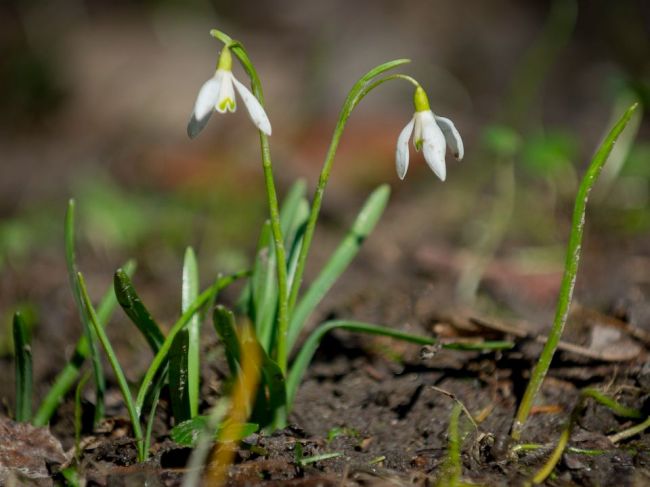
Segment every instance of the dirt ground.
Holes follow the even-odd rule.
[[[508,433],[517,402],[523,391],[530,368],[542,347],[532,337],[548,325],[525,323],[531,335],[522,338],[507,332],[518,321],[475,309],[463,309],[453,304],[456,264],[463,257],[440,244],[412,244],[396,253],[391,240],[401,211],[411,211],[410,203],[392,206],[376,237],[320,310],[320,318],[350,318],[383,323],[413,332],[438,335],[444,339],[471,336],[512,339],[517,344],[512,351],[492,353],[441,351],[435,353],[385,339],[335,332],[324,340],[298,394],[289,427],[272,435],[254,434],[243,441],[229,476],[230,485],[252,485],[263,481],[268,485],[433,485],[442,471],[448,448],[448,427],[452,405],[459,400],[474,418],[461,417],[463,478],[479,485],[522,485],[544,461],[549,449],[509,455]],[[603,256],[616,256],[616,250],[606,251],[603,239],[586,246],[575,306],[564,338],[580,346],[577,350],[558,352],[522,441],[554,446],[582,387],[599,387],[628,406],[647,412],[650,372],[647,361],[649,307],[646,278],[629,272],[631,263],[648,259],[646,241],[631,242],[625,250],[636,249],[605,275]],[[169,405],[163,396],[154,431],[153,458],[143,465],[136,464],[134,443],[130,440],[127,416],[114,382],[108,383],[107,420],[99,431],[85,430],[80,464],[91,485],[156,485],[179,485],[190,450],[175,444],[168,437],[170,422]],[[607,437],[634,424],[591,401],[580,416],[569,445],[586,450],[602,450],[597,454],[566,453],[547,485],[643,485],[650,480],[648,445],[650,435],[644,433],[614,445]],[[542,310],[560,279],[556,270],[545,277],[556,284],[539,286],[539,277],[516,274],[520,271],[497,258],[480,293],[511,308]],[[203,408],[213,403],[228,371],[219,345],[206,329],[206,361],[203,374]],[[55,472],[74,445],[72,418],[73,404],[71,397],[60,409],[50,425],[54,444],[60,443],[58,457],[46,463],[49,472]],[[305,456],[338,452],[340,456],[300,467],[295,460],[295,443],[301,443]],[[39,365],[37,391],[57,372]],[[505,280],[522,284],[504,295]],[[2,395],[9,395],[10,380],[5,377]],[[602,289],[596,296],[588,292],[592,285]],[[3,367],[9,372],[12,364],[5,358]],[[133,361],[146,367],[146,358]],[[36,337],[35,350],[43,346]]]

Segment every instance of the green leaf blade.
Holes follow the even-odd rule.
[[[181,445],[195,447],[200,436],[209,426],[209,416],[196,416],[195,418],[176,425],[170,432],[171,439],[175,442]],[[226,429],[238,432],[234,440],[241,440],[254,433],[259,430],[259,425],[254,423],[248,423],[236,424],[225,422],[218,426],[214,435],[214,439],[222,435]]]
[[[13,319],[13,333],[15,360],[16,409],[15,416],[16,422],[27,422],[31,419],[32,409],[33,366],[31,349],[28,330],[25,321],[20,313],[16,312]]]
[[[72,356],[56,377],[52,385],[41,403],[32,420],[33,425],[39,427],[47,425],[51,417],[63,398],[70,390],[79,377],[81,369],[90,352],[87,336],[84,332],[80,337],[76,345]],[[104,327],[111,317],[118,303],[112,285],[106,292],[98,308],[97,315],[100,324]],[[123,267],[123,272],[128,276],[133,275],[136,266],[134,261],[128,261]]]
[[[171,346],[169,357],[169,379],[172,409],[175,420],[179,423],[190,419],[198,414],[199,366],[199,353],[200,317],[198,313],[190,318],[186,328],[178,333]],[[182,312],[186,311],[198,295],[198,267],[195,254],[191,247],[188,247],[185,254],[182,277]]]
[[[93,369],[93,377],[95,385],[95,413],[94,422],[97,423],[104,417],[104,401],[106,386],[97,344],[97,338],[85,312],[82,298],[77,277],[77,272],[75,244],[75,203],[74,199],[70,199],[65,217],[64,232],[66,262],[70,284],[74,298],[86,336],[89,351]]]
[[[165,338],[161,329],[143,303],[134,287],[131,279],[129,273],[122,269],[118,269],[114,276],[114,291],[118,301],[123,310],[140,331],[154,353],[158,351]]]
[[[126,378],[103,327],[99,323],[94,307],[87,292],[84,279],[82,273],[77,273],[77,284],[87,318],[97,336],[99,341],[103,347],[116,378],[121,393],[125,402],[132,424],[133,431],[135,436],[138,453],[138,458],[141,462],[145,460],[147,453],[144,449],[143,437],[138,414],[134,405],[131,393]]]

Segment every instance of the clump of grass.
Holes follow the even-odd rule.
[[[352,112],[365,96],[388,81],[406,81],[414,91],[415,114],[398,139],[397,160],[399,178],[404,177],[408,164],[408,140],[413,131],[415,148],[422,149],[427,162],[441,179],[445,178],[444,146],[434,144],[449,144],[458,159],[463,157],[462,140],[451,120],[433,115],[424,89],[414,78],[402,73],[386,74],[409,61],[401,58],[372,68],[355,82],[343,104],[312,199],[308,200],[306,184],[300,180],[292,186],[280,206],[275,185],[269,142],[271,127],[265,112],[261,81],[243,44],[216,29],[210,33],[223,44],[215,77],[207,82],[208,91],[200,94],[187,132],[194,137],[207,123],[202,95],[214,96],[215,83],[234,83],[259,130],[262,169],[270,218],[262,226],[257,250],[251,268],[217,278],[201,292],[197,259],[191,247],[186,250],[182,275],[180,316],[166,332],[140,298],[131,279],[136,265],[130,262],[115,272],[113,285],[97,307],[88,292],[75,255],[75,202],[71,199],[65,219],[65,250],[70,284],[83,328],[72,359],[62,370],[32,420],[35,425],[46,425],[60,402],[79,379],[85,362],[89,359],[95,393],[95,424],[103,418],[106,383],[100,352],[104,352],[120,390],[132,427],[139,462],[148,457],[154,417],[162,390],[168,390],[175,427],[171,437],[187,439],[203,453],[196,462],[203,461],[208,447],[215,438],[230,444],[244,433],[258,428],[270,431],[285,426],[303,376],[323,336],[334,329],[383,336],[422,345],[438,344],[436,337],[411,334],[380,325],[349,320],[328,321],[317,326],[299,347],[299,338],[315,309],[360,250],[382,216],[391,194],[388,185],[381,185],[369,195],[343,239],[306,289],[301,286],[320,210],[340,140]],[[201,327],[210,313],[215,330],[223,344],[230,371],[230,392],[209,415],[200,416]],[[105,331],[105,327],[118,303],[145,339],[154,357],[139,383],[132,390]],[[503,350],[513,346],[509,341],[444,343],[441,347],[458,350]],[[218,302],[219,293],[238,279],[247,280],[234,312]],[[26,401],[31,393],[27,383],[27,367],[21,365],[20,418],[30,417]],[[252,93],[232,75],[233,57],[240,63],[250,81]],[[234,99],[212,100],[207,107],[234,108]],[[302,465],[327,458],[332,454],[300,459]],[[216,463],[222,467],[229,462],[226,449]],[[82,378],[77,387],[77,405],[86,379]]]
[[[541,484],[551,475],[557,464],[560,460],[565,450],[585,455],[596,456],[606,452],[602,450],[588,450],[572,448],[568,447],[568,443],[575,425],[586,405],[587,399],[593,399],[598,403],[610,409],[615,415],[626,418],[640,418],[643,416],[641,412],[635,409],[621,404],[616,400],[596,389],[592,388],[586,388],[581,391],[577,404],[573,409],[567,422],[561,433],[557,443],[546,462],[535,474],[530,481],[534,484]],[[531,449],[536,449],[539,445],[526,445]]]

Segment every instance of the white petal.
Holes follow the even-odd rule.
[[[442,131],[449,146],[455,158],[459,161],[463,159],[464,153],[464,146],[460,134],[451,120],[443,117],[435,116],[436,121]]]
[[[236,102],[233,84],[234,77],[231,71],[218,70],[216,76],[221,76],[221,83],[219,92],[214,109],[221,113],[226,113],[227,111],[234,112],[236,111]]]
[[[402,181],[407,173],[409,162],[409,154],[408,141],[413,131],[414,123],[414,119],[413,117],[400,133],[397,141],[396,152],[396,168],[398,176]]]
[[[445,154],[446,148],[445,138],[441,130],[432,118],[430,122],[423,125],[423,153],[425,160],[434,173],[444,182],[446,178]]]
[[[272,131],[270,122],[266,114],[264,109],[258,100],[249,89],[235,78],[233,76],[233,80],[235,87],[242,98],[251,119],[256,126],[265,134],[270,135]]]
[[[199,122],[212,112],[217,101],[221,85],[219,77],[215,76],[204,83],[199,92],[196,100],[193,115]]]

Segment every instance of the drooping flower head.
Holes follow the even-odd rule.
[[[211,115],[216,111],[220,113],[235,112],[237,107],[235,96],[235,90],[239,93],[253,123],[265,134],[271,135],[271,125],[262,105],[248,88],[236,79],[232,72],[232,56],[229,47],[225,46],[221,52],[214,76],[204,83],[199,91],[191,118],[187,128],[189,138],[195,138],[206,125]]]
[[[431,169],[443,182],[446,178],[446,171],[445,156],[447,143],[456,159],[461,160],[464,154],[463,142],[453,122],[447,118],[437,116],[431,111],[426,93],[419,85],[415,88],[414,99],[415,112],[413,117],[401,132],[398,138],[396,152],[396,166],[398,177],[403,180],[409,167],[409,152],[408,143],[409,139],[413,134],[413,141],[416,151],[422,150],[426,162]]]

